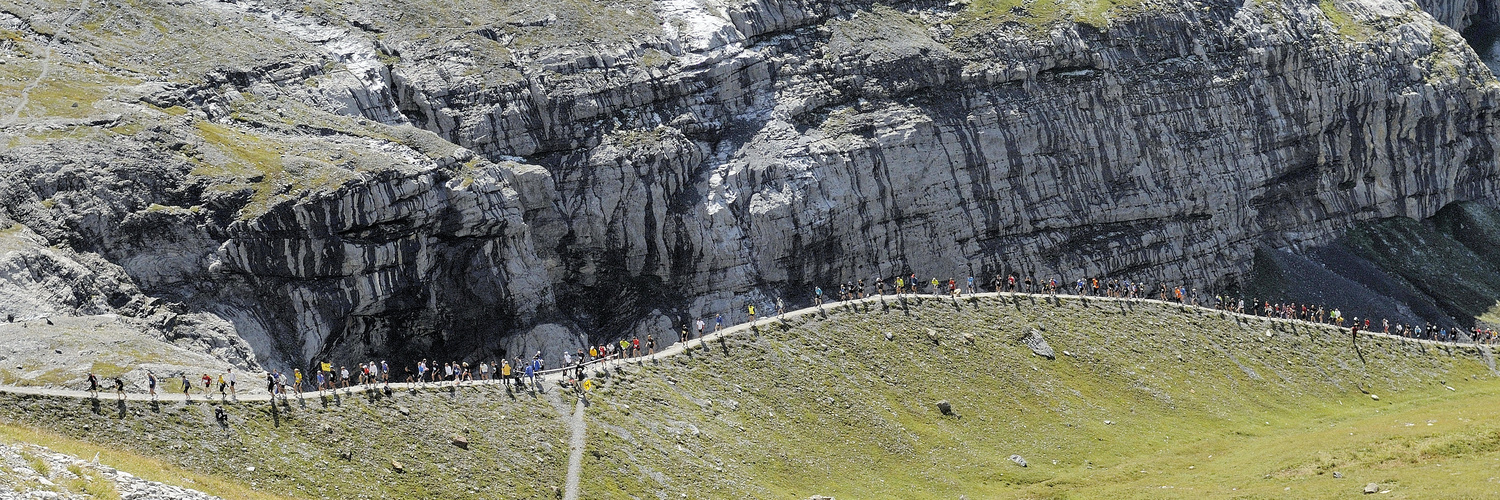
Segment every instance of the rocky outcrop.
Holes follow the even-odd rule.
[[[1495,80],[1453,29],[1480,10],[1473,2],[1414,7],[1390,2],[1143,2],[1106,11],[1035,12],[919,2],[638,1],[580,6],[540,4],[521,10],[441,9],[371,0],[336,6],[318,2],[186,3],[166,9],[277,33],[276,63],[215,68],[195,83],[139,84],[125,116],[152,116],[156,126],[110,142],[118,167],[75,163],[76,150],[14,154],[6,208],[45,239],[101,256],[137,286],[129,300],[165,297],[189,310],[222,318],[267,361],[514,357],[540,348],[554,363],[559,351],[628,334],[668,340],[692,317],[739,319],[746,306],[808,302],[813,287],[915,273],[923,280],[1014,273],[1042,278],[1119,277],[1209,291],[1243,286],[1257,250],[1290,254],[1335,242],[1352,223],[1396,216],[1425,220],[1454,201],[1492,199],[1497,189]],[[74,53],[121,50],[88,33]],[[17,28],[57,17],[35,13]]]

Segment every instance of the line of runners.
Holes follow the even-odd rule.
[[[404,367],[400,380],[408,383],[429,384],[500,381],[509,386],[539,388],[537,378],[545,368],[545,358],[540,350],[527,362],[521,359],[438,363],[423,359],[413,367]],[[321,391],[380,384],[389,385],[392,375],[387,361],[371,361],[357,365],[353,371],[326,361],[316,364],[315,376],[308,380],[299,368],[288,374],[277,369],[265,374],[266,390],[274,397],[308,390]],[[1065,287],[1056,279],[1041,280],[1013,275],[997,275],[988,283],[993,291],[1058,295],[1071,290],[1077,296],[1148,298],[1153,294],[1149,286],[1129,280],[1081,278]],[[874,279],[872,288],[863,279],[840,284],[836,297],[839,302],[886,294],[888,283],[897,296],[922,294],[925,287],[932,295],[956,297],[977,292],[975,277],[970,276],[963,282],[933,278],[924,283],[914,274],[886,279]],[[1244,299],[1217,294],[1209,299],[1213,309],[1344,326],[1345,318],[1341,311],[1317,305],[1252,300],[1248,307]],[[656,353],[657,341],[654,334],[642,340],[639,336],[562,353],[562,366],[579,367],[578,378],[582,378],[581,366],[598,361],[632,358]],[[236,397],[237,374],[230,368],[216,377],[205,373],[194,380],[179,372],[173,382],[189,400],[195,390],[206,396],[211,395],[216,381],[220,396]],[[1408,338],[1457,342],[1459,331],[1433,325],[1405,325],[1382,319],[1378,325],[1383,332]],[[717,314],[709,322],[702,318],[680,325],[679,340],[688,341],[725,328],[725,315]],[[1159,284],[1153,292],[1158,300],[1200,306],[1197,288]],[[1500,338],[1495,329],[1470,329],[1468,342],[1494,344]],[[1372,331],[1372,320],[1354,317],[1350,323],[1351,332]],[[148,390],[152,397],[167,383],[148,370]],[[89,392],[98,393],[101,381],[92,372],[88,376]],[[823,306],[825,292],[820,286],[813,289],[814,305]],[[111,384],[122,399],[125,392],[125,381],[116,376]],[[777,315],[785,314],[785,302],[779,296],[773,303]],[[750,322],[757,318],[754,303],[746,306]]]

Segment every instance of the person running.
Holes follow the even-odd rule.
[[[227,370],[229,389],[231,397],[237,398],[236,389],[236,385],[237,375],[233,371],[232,367]]]
[[[302,394],[302,390],[304,378],[303,374],[300,370],[300,368],[294,368],[294,383],[293,387],[295,392],[300,396]]]
[[[114,378],[114,383],[117,394],[117,399],[122,402],[125,398],[125,384],[123,380],[120,376]]]
[[[716,314],[715,323],[715,327],[714,331],[715,333],[719,332],[722,328],[723,324],[723,318],[722,314]],[[700,340],[702,337],[700,334]]]
[[[782,298],[778,296],[776,300],[777,313],[778,317],[784,314],[784,303]],[[883,288],[883,281],[880,286]]]
[[[324,372],[320,370],[316,374],[316,379],[317,389],[320,394],[324,391],[327,381]]]
[[[185,372],[180,374],[180,379],[185,397],[185,400],[191,400],[190,392],[192,385],[188,378],[186,377]]]
[[[157,400],[156,388],[158,384],[158,379],[152,371],[148,370],[148,384],[149,392],[150,396],[153,401]]]
[[[388,364],[386,360],[382,360],[379,366],[381,381],[388,386],[390,378]]]
[[[641,349],[640,346],[640,341],[639,336],[633,335],[631,339],[631,357],[639,357]]]
[[[206,396],[210,394],[213,379],[208,373],[204,373],[201,378],[204,388],[203,390],[205,395]]]
[[[276,387],[276,376],[274,372],[266,373],[267,391],[272,397],[273,400],[277,394]]]
[[[700,318],[695,321],[695,325],[698,338],[703,338],[706,326],[705,322]],[[688,340],[685,334],[686,333],[684,330],[684,341]]]
[[[755,307],[753,304],[748,304],[747,306],[749,318],[750,318],[750,323],[753,325],[756,320]]]
[[[428,360],[424,359],[418,362],[417,369],[417,383],[425,383],[425,379],[427,370],[427,361]]]
[[[344,389],[348,389],[350,384],[349,380],[350,374],[346,366],[340,366],[340,381]]]
[[[905,282],[903,277],[897,275],[895,282],[895,292],[898,297],[902,295]]]
[[[815,287],[815,304],[821,307],[823,303],[823,292],[821,287]]]
[[[99,385],[99,381],[97,377],[92,371],[88,373],[87,381],[89,386],[88,391],[96,399],[98,395]]]
[[[972,296],[974,294],[975,286],[974,276],[967,276],[967,290],[968,294]]]
[[[656,342],[653,335],[648,334],[646,342],[648,351],[648,355],[654,355],[655,353]]]
[[[219,387],[219,391],[221,394],[221,399],[227,395],[226,388],[227,390],[227,383],[225,379],[225,375],[222,373],[217,376]]]

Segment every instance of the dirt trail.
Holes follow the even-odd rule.
[[[586,423],[584,416],[586,405],[581,397],[576,404],[575,412],[571,420],[571,431],[569,461],[567,472],[564,500],[579,500],[579,485],[582,469],[582,462],[586,440]]]

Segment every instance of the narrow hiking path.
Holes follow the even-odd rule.
[[[624,359],[597,360],[584,365],[586,374],[628,363],[652,362],[673,357],[711,342],[788,320],[814,315],[829,317],[843,313],[864,314],[860,307],[875,304],[898,307],[909,302],[943,301],[961,306],[965,304],[980,307],[982,302],[997,302],[1002,305],[1024,300],[1036,305],[1046,305],[1052,301],[1109,302],[1128,304],[1154,304],[1197,311],[1201,314],[1218,314],[1227,319],[1252,320],[1319,328],[1348,335],[1351,329],[1328,324],[1294,319],[1271,318],[1155,299],[1087,296],[1059,294],[1055,295],[1014,292],[986,292],[959,296],[910,294],[896,295],[880,295],[810,307],[731,326],[697,339],[679,341],[654,354]],[[392,391],[442,390],[455,386],[453,382],[375,384],[287,395],[288,399],[340,394],[353,395],[383,390],[387,387]],[[78,398],[83,399],[96,397],[87,391],[57,388],[2,385],[0,393]],[[248,390],[236,398],[194,393],[190,401],[216,403],[267,402],[273,398],[268,392]],[[1475,344],[1417,339],[1370,331],[1360,331],[1359,338],[1382,338],[1447,349],[1456,347],[1475,346]],[[576,372],[576,367],[545,369],[538,378],[545,387],[550,384],[553,389]],[[182,392],[172,393],[159,389],[155,400],[163,402],[185,402]],[[148,394],[129,392],[123,397],[127,401],[152,401]],[[461,382],[456,386],[501,385],[501,380]],[[100,400],[117,398],[113,390],[101,388],[97,396]],[[1488,350],[1489,346],[1478,344],[1477,349]]]
[[[582,463],[586,441],[586,423],[584,416],[586,405],[585,401],[581,396],[577,402],[573,417],[570,422],[571,430],[569,460],[567,471],[565,492],[563,498],[565,500],[578,500],[580,495],[579,486],[582,470]]]

